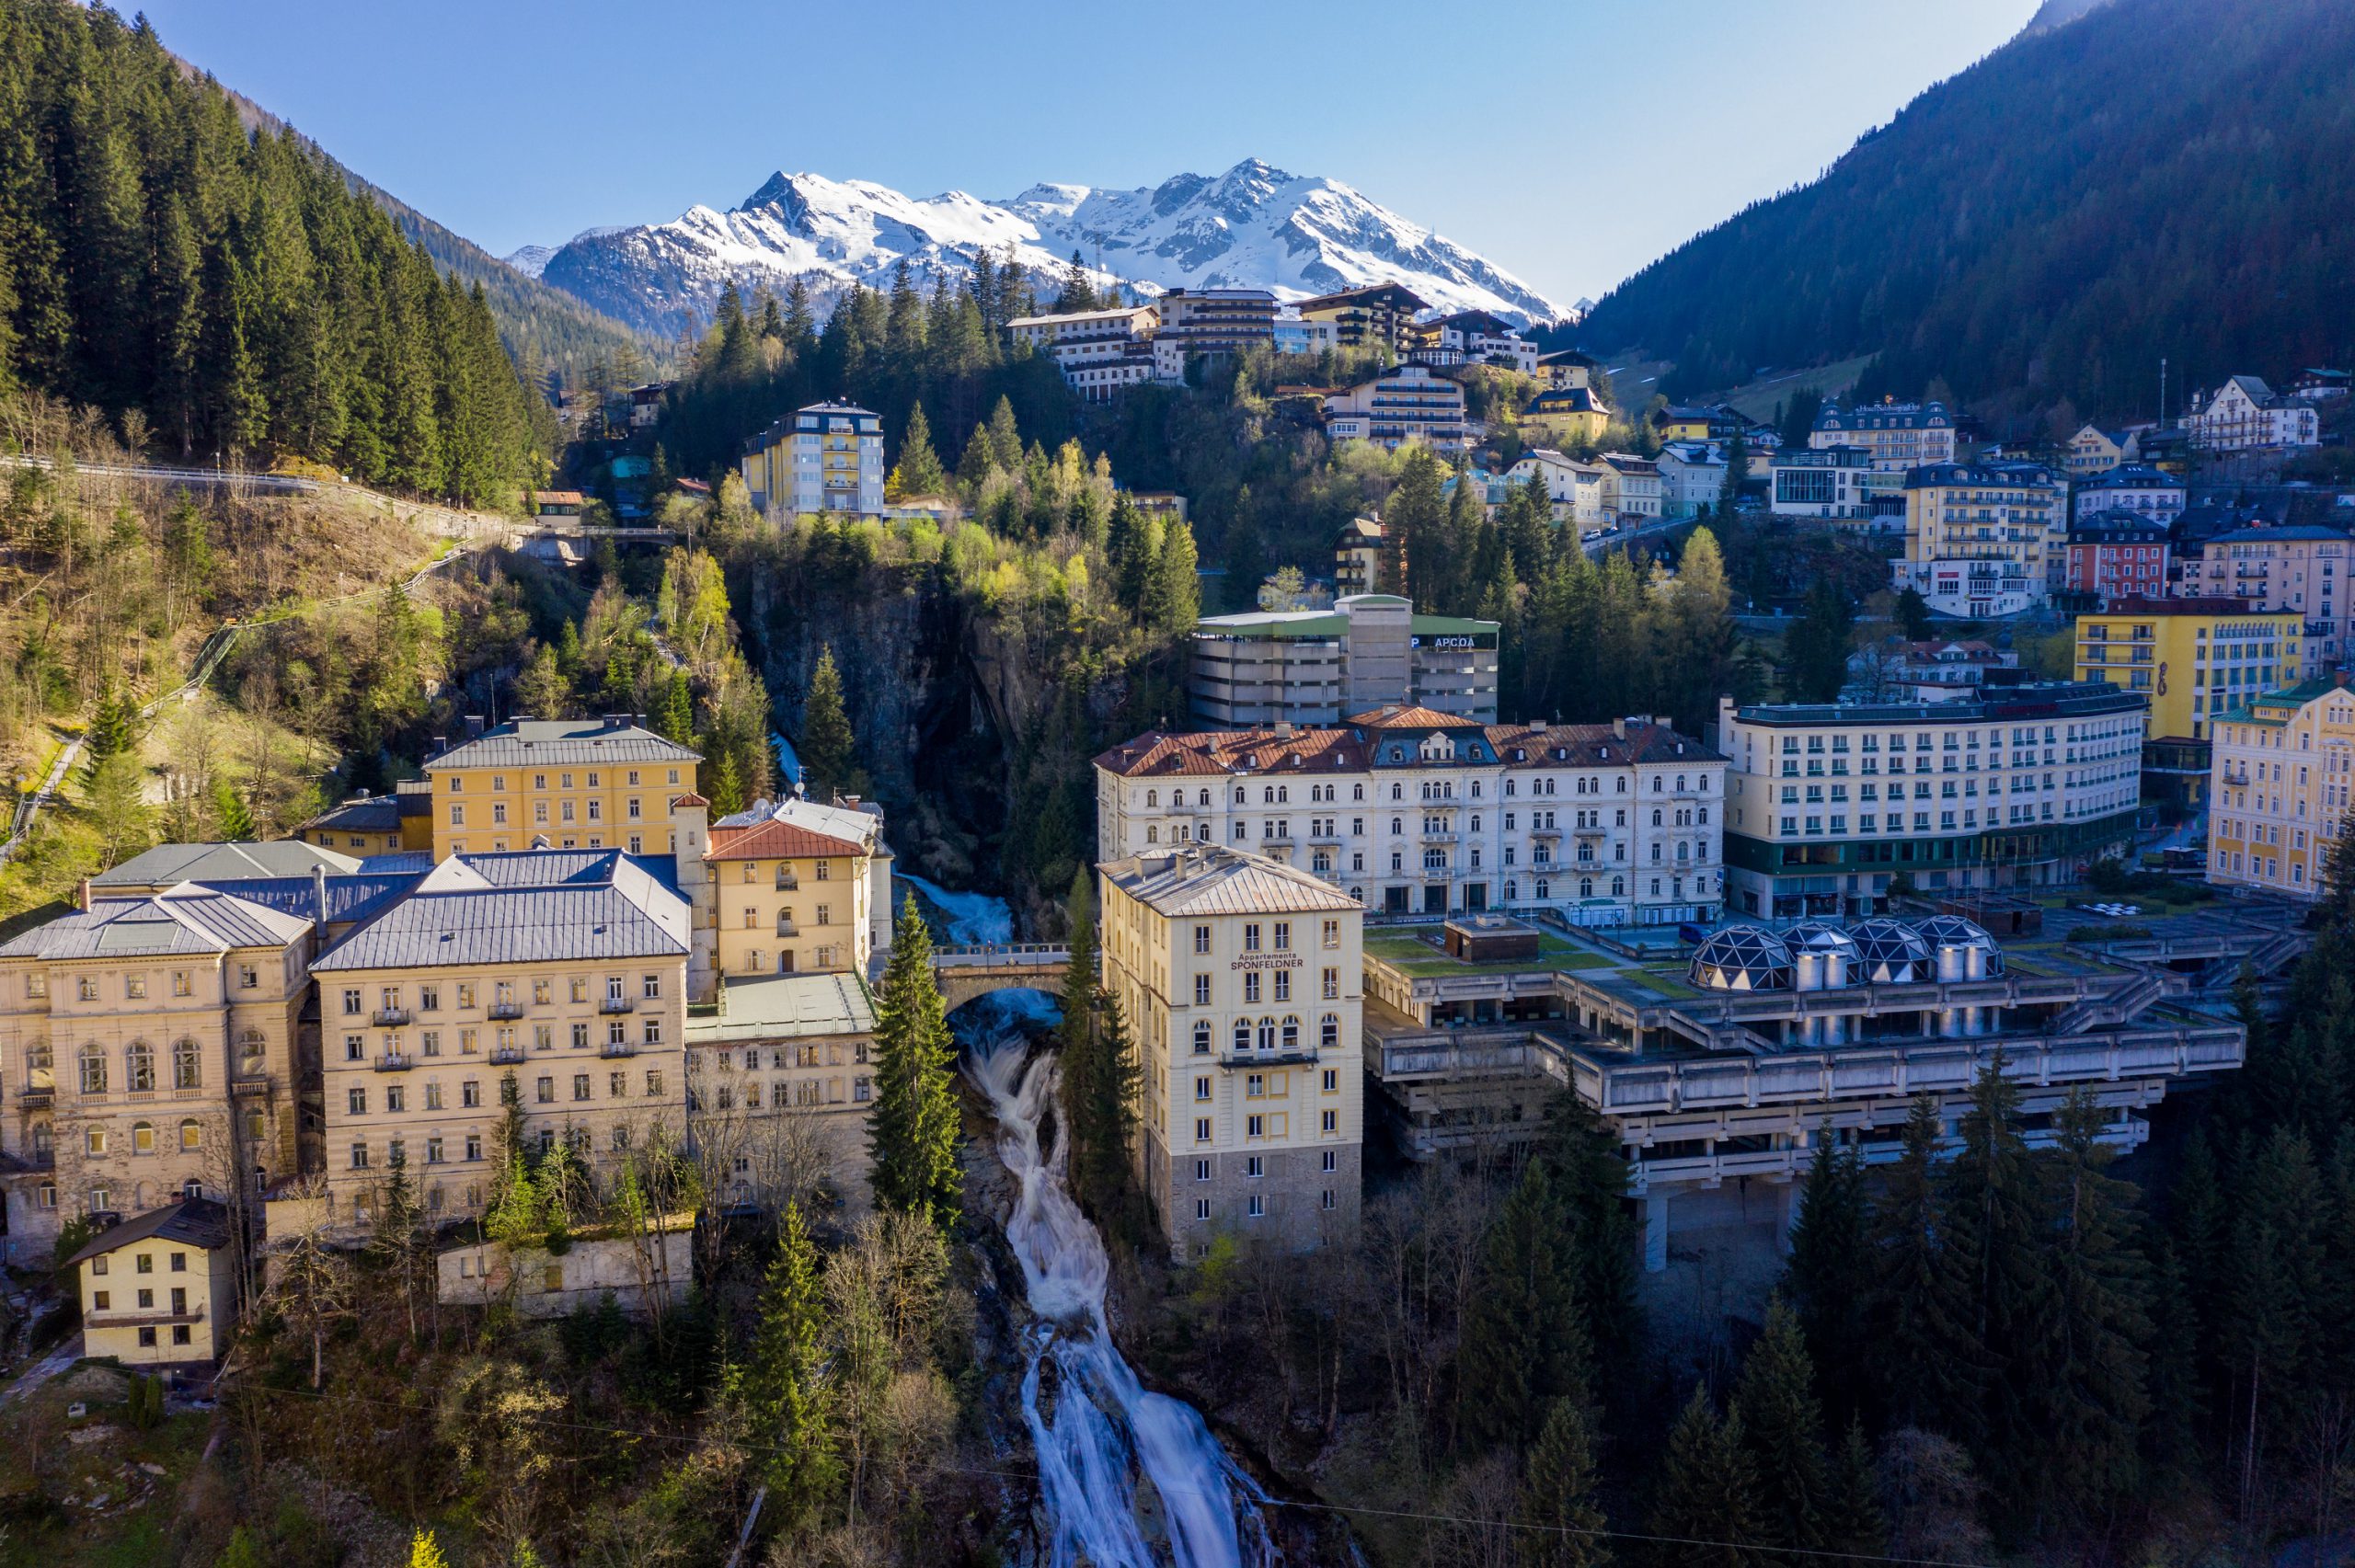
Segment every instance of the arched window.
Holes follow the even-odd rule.
[[[1519,897],[1517,881],[1508,881],[1504,886],[1504,900],[1508,903],[1516,902]]]
[[[1276,1024],[1273,1017],[1264,1017],[1258,1022],[1258,1046],[1260,1050],[1269,1050],[1274,1047]]]
[[[93,1042],[82,1047],[79,1057],[80,1093],[88,1095],[105,1094],[108,1091],[108,1065],[103,1048]]]
[[[1624,774],[1616,779],[1616,793],[1624,794],[1627,792],[1627,779]]]
[[[1320,1021],[1320,1047],[1328,1049],[1338,1047],[1339,1041],[1339,1022],[1337,1014],[1326,1013]]]
[[[1625,878],[1620,876],[1614,876],[1612,880],[1611,892],[1614,897],[1625,896]]]
[[[1193,1033],[1193,1050],[1196,1055],[1209,1055],[1212,1047],[1212,1027],[1206,1020],[1196,1024]]]
[[[1580,895],[1581,898],[1591,898],[1593,893],[1593,880],[1590,877],[1580,879]]]
[[[155,1128],[151,1123],[143,1120],[133,1124],[132,1131],[132,1148],[134,1154],[153,1154],[155,1150]]]
[[[1238,1052],[1247,1051],[1251,1045],[1251,1024],[1247,1019],[1239,1019],[1235,1025],[1234,1036],[1234,1049]]]
[[[152,1092],[155,1086],[155,1061],[153,1048],[143,1041],[133,1041],[125,1050],[127,1088],[133,1093]]]
[[[27,1087],[37,1089],[54,1089],[54,1079],[52,1047],[46,1039],[35,1039],[26,1048]]]
[[[1393,817],[1391,832],[1395,835],[1403,834],[1403,818]]]
[[[1148,790],[1145,795],[1145,804],[1148,808],[1158,807],[1158,796],[1157,790]]]
[[[1535,898],[1540,901],[1547,900],[1550,897],[1550,887],[1548,881],[1541,880],[1535,884]]]
[[[200,1150],[202,1144],[201,1127],[198,1120],[192,1117],[183,1119],[178,1129],[180,1149],[184,1151],[192,1151]]]
[[[1157,826],[1154,825],[1147,825],[1146,842],[1150,844],[1158,843]]]
[[[183,1181],[182,1192],[184,1198],[198,1198],[203,1196],[201,1180],[193,1176]]]
[[[193,1040],[185,1037],[176,1043],[173,1048],[173,1087],[177,1090],[193,1090],[199,1088],[201,1081],[199,1047]]]
[[[1660,809],[1656,807],[1651,814],[1651,825],[1656,828],[1663,826],[1662,813]]]
[[[1295,1016],[1286,1016],[1281,1025],[1281,1047],[1288,1052],[1298,1049],[1300,1036],[1300,1020]]]
[[[1210,790],[1205,789],[1199,791],[1198,803],[1201,807],[1209,807],[1212,803]]]

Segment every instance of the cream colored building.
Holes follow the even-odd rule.
[[[547,852],[444,860],[405,898],[329,949],[312,967],[320,992],[328,1210],[338,1222],[363,1220],[396,1162],[410,1173],[431,1220],[479,1212],[491,1185],[504,1094],[515,1095],[525,1139],[544,1151],[564,1138],[600,1181],[661,1128],[675,1143],[684,1140],[684,1036],[690,924],[686,901],[622,854]]]
[[[102,1231],[70,1260],[78,1271],[85,1355],[95,1359],[110,1357],[128,1367],[200,1365],[216,1361],[226,1346],[236,1315],[237,1237],[226,1207],[197,1196],[158,1208]]]
[[[2187,596],[2243,598],[2261,611],[2295,612],[2305,622],[2303,675],[2317,678],[2338,667],[2355,643],[2355,586],[2350,586],[2350,571],[2355,569],[2355,542],[2341,529],[2311,524],[2246,526],[2211,539],[2182,558],[2177,591]]]
[[[2048,553],[2062,548],[2065,533],[2060,486],[2048,471],[2031,464],[1940,464],[1911,469],[1904,479],[1905,542],[1903,557],[1892,565],[1893,588],[1918,591],[1934,612],[1974,618],[2006,617],[2048,601]]]
[[[313,926],[307,920],[190,884],[150,896],[102,900],[25,933],[0,947],[0,1154],[7,1155],[8,1241],[44,1250],[66,1215],[136,1215],[194,1195],[222,1200],[243,1183],[265,1184],[297,1168],[301,1023]]]
[[[431,757],[423,769],[433,791],[432,841],[435,857],[528,850],[540,839],[557,849],[622,849],[633,854],[668,856],[675,851],[672,802],[695,789],[699,754],[657,736],[626,714],[588,720],[517,720],[481,731]]]
[[[2300,898],[2317,898],[2326,887],[2330,854],[2341,833],[2355,784],[2355,695],[2340,677],[2315,680],[2267,694],[2224,715],[2213,727],[2213,771],[2210,786],[2209,881],[2222,885],[2259,888]]]
[[[1140,1061],[1139,1173],[1177,1258],[1201,1257],[1221,1233],[1296,1250],[1354,1235],[1360,1211],[1362,1129],[1361,906],[1306,874],[1253,853],[1200,844],[1101,864],[1102,979],[1128,1017]]]

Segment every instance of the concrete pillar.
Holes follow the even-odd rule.
[[[1665,1194],[1652,1193],[1645,1197],[1644,1266],[1647,1273],[1664,1273],[1668,1259],[1669,1198]]]
[[[1803,1185],[1800,1181],[1794,1179],[1783,1184],[1780,1189],[1782,1208],[1777,1232],[1778,1246],[1783,1254],[1788,1255],[1792,1249],[1793,1233],[1800,1215]]]

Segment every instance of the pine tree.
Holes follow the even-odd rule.
[[[822,649],[811,676],[797,752],[804,768],[805,783],[810,799],[828,801],[838,789],[856,789],[855,737],[847,716],[839,674],[830,645]]]
[[[1809,1357],[1821,1378],[1827,1401],[1835,1413],[1855,1413],[1864,1395],[1855,1347],[1867,1343],[1867,1317],[1871,1288],[1871,1264],[1867,1230],[1868,1214],[1862,1162],[1855,1150],[1838,1145],[1829,1126],[1819,1130],[1809,1173],[1801,1190],[1782,1288],[1801,1324]]]
[[[689,745],[693,738],[693,706],[689,678],[684,667],[672,670],[665,687],[661,707],[656,722],[659,733],[665,738],[680,745]]]
[[[1717,504],[1717,512],[1719,519],[1730,520],[1736,516],[1749,472],[1749,450],[1745,434],[1738,427],[1727,441],[1725,448],[1727,470]]]
[[[1142,610],[1146,627],[1164,636],[1182,636],[1192,629],[1200,618],[1200,586],[1195,542],[1189,525],[1172,519],[1165,524],[1145,581]]]
[[[1977,1372],[1978,1400],[1951,1402],[1933,1425],[1982,1457],[1998,1496],[2025,1498],[2042,1442],[2031,1404],[2039,1369],[2057,1356],[2045,1264],[2047,1242],[2038,1171],[2025,1142],[2016,1083],[2006,1075],[2001,1050],[1982,1069],[1959,1127],[1961,1145],[1944,1173],[1946,1231],[1936,1289],[1942,1317],[1959,1332],[1943,1352],[1948,1362]]]
[[[1716,1413],[1706,1385],[1697,1386],[1670,1433],[1648,1519],[1648,1533],[1657,1539],[1648,1554],[1662,1568],[1756,1568],[1765,1561],[1766,1534],[1758,1497],[1759,1486],[1736,1412],[1721,1421]]]
[[[743,784],[732,751],[722,750],[718,752],[718,759],[708,782],[708,796],[714,819],[743,811],[747,804]],[[704,743],[706,754],[710,753],[712,743],[708,739]]]
[[[798,1203],[787,1202],[780,1226],[778,1249],[764,1280],[752,1341],[736,1382],[736,1393],[753,1439],[766,1454],[761,1465],[781,1518],[795,1523],[808,1518],[830,1500],[842,1480],[830,1426],[826,1397],[825,1310],[817,1257]]]
[[[1099,1022],[1097,1017],[1099,961],[1092,876],[1084,864],[1076,870],[1063,906],[1071,958],[1060,1000],[1058,1092],[1063,1134],[1076,1196],[1101,1217],[1110,1195],[1098,1193],[1079,1173],[1088,1162],[1086,1147],[1095,1131],[1087,1115],[1096,1101]]]
[[[1605,1516],[1595,1502],[1594,1447],[1586,1413],[1576,1400],[1559,1397],[1552,1402],[1528,1455],[1514,1511],[1514,1523],[1521,1528],[1518,1559],[1522,1568],[1602,1568],[1610,1562]]]
[[[1537,1156],[1546,1164],[1552,1190],[1561,1207],[1576,1295],[1592,1355],[1602,1366],[1626,1368],[1635,1363],[1643,1331],[1637,1276],[1635,1223],[1626,1199],[1629,1171],[1617,1133],[1574,1091],[1564,1089],[1548,1101]]]
[[[85,789],[85,810],[99,838],[104,863],[109,866],[148,847],[152,834],[152,813],[145,800],[145,769],[134,754],[118,751],[103,759],[89,773]]]
[[[256,823],[244,800],[226,778],[216,778],[213,787],[213,795],[217,838],[229,841],[251,841],[257,838]]]
[[[1963,1329],[1949,1319],[1941,1245],[1947,1225],[1935,1162],[1944,1129],[1937,1097],[1926,1094],[1914,1098],[1903,1130],[1901,1157],[1890,1169],[1874,1209],[1872,1227],[1873,1291],[1871,1295],[1875,1368],[1882,1384],[1881,1402],[1892,1425],[1934,1425],[1956,1407],[1975,1403],[1979,1367],[1951,1359]]]
[[[1010,397],[1002,395],[992,410],[987,428],[989,445],[995,466],[1010,474],[1020,474],[1024,467],[1024,450]]]
[[[912,406],[900,450],[897,469],[901,497],[936,497],[947,493],[948,478],[932,446],[929,427],[921,401]]]
[[[1759,1481],[1766,1539],[1778,1547],[1813,1549],[1824,1546],[1832,1485],[1821,1413],[1814,1390],[1814,1374],[1797,1315],[1777,1298],[1769,1302],[1764,1332],[1744,1363],[1733,1401]]]
[[[1852,1418],[1832,1460],[1829,1492],[1823,1517],[1822,1540],[1825,1551],[1870,1556],[1886,1551],[1886,1526],[1879,1502],[1878,1480],[1860,1418]]]
[[[961,1179],[957,1155],[959,1117],[952,1077],[955,1051],[932,963],[933,943],[913,893],[903,904],[876,1002],[875,1093],[868,1131],[873,1188],[879,1206],[916,1215],[945,1230],[960,1208]]]
[[[1465,1434],[1477,1443],[1523,1445],[1534,1436],[1552,1400],[1566,1398],[1583,1403],[1589,1396],[1591,1352],[1576,1292],[1575,1267],[1568,1253],[1565,1217],[1545,1159],[1531,1159],[1483,1241],[1477,1272],[1478,1284],[1466,1310],[1458,1360],[1459,1422]]]

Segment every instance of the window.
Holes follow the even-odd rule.
[[[1198,1006],[1209,1005],[1211,1000],[1212,978],[1207,974],[1200,974],[1194,977],[1194,1004]]]
[[[1211,951],[1212,928],[1207,925],[1196,925],[1193,929],[1193,950],[1196,955],[1208,955]]]
[[[201,1148],[201,1126],[195,1118],[183,1118],[178,1127],[179,1147],[184,1151],[195,1151]]]
[[[173,1087],[177,1090],[192,1090],[201,1087],[201,1059],[199,1048],[193,1039],[184,1038],[175,1044],[173,1050]]]
[[[366,1116],[368,1095],[365,1087],[352,1087],[348,1092],[348,1114],[356,1116]]]
[[[144,1042],[134,1042],[126,1048],[127,1087],[134,1093],[152,1093],[155,1086],[154,1052]]]
[[[103,1048],[95,1043],[84,1047],[79,1054],[80,1092],[86,1095],[98,1095],[108,1093],[108,1065]]]
[[[541,1076],[536,1079],[535,1089],[536,1104],[551,1104],[555,1101],[554,1080],[552,1076]]]

